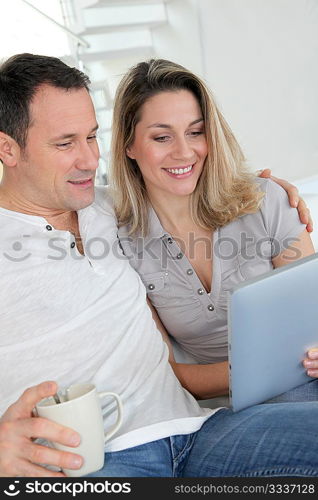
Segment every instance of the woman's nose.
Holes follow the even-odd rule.
[[[193,159],[194,155],[194,151],[193,150],[185,138],[181,138],[176,140],[173,152],[173,155],[175,159],[188,161],[189,160]]]

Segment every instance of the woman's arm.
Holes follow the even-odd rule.
[[[316,253],[310,236],[305,229],[294,242],[285,250],[284,250],[277,256],[272,259],[272,263],[274,268],[278,268],[313,254]]]
[[[175,374],[184,388],[186,388],[195,398],[203,400],[219,396],[228,395],[229,382],[228,371],[228,361],[205,365],[195,364],[186,364],[174,362],[170,362]]]
[[[175,361],[172,345],[168,334],[155,309],[147,297],[147,302],[151,310],[154,321],[155,320],[157,327],[161,334],[169,349],[169,362],[175,374],[183,387],[187,389],[192,395],[198,399],[208,399],[214,397],[228,394],[229,381],[228,378],[228,362],[223,362],[212,364],[203,365],[197,364],[191,364],[179,363]]]

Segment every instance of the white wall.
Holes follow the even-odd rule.
[[[169,24],[153,31],[153,39],[156,55],[181,63],[204,78],[214,93],[217,102],[239,141],[253,170],[268,167],[278,176],[294,181],[317,174],[318,168],[318,0],[173,0],[167,4]]]
[[[28,52],[52,56],[61,57],[70,53],[69,41],[65,33],[30,6],[19,0],[1,1],[0,56],[1,60],[17,53]],[[63,24],[63,18],[60,1],[56,0],[45,1],[41,0],[32,0],[30,3],[36,8],[40,10],[60,24]]]
[[[164,26],[153,29],[153,46],[157,57],[165,58],[185,66],[200,76],[204,78],[203,61],[203,52],[201,49],[201,34],[199,10],[198,6],[201,0],[173,0],[166,5],[168,20],[168,24]]]
[[[292,180],[318,174],[318,4],[317,0],[198,0],[201,17],[202,34],[204,42],[204,66],[207,79],[225,116],[243,147],[249,161],[256,168],[270,167],[276,175]]]

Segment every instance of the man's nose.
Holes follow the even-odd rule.
[[[94,171],[98,168],[100,155],[99,148],[97,143],[93,145],[86,142],[81,148],[79,154],[79,158],[77,163],[77,167],[82,170],[89,170]]]

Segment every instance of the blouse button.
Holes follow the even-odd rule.
[[[72,242],[70,246],[72,249],[75,247],[75,242]]]
[[[187,272],[188,275],[193,275],[193,270],[192,269],[188,269]]]
[[[153,290],[155,289],[155,285],[153,284],[149,284],[148,287],[148,289],[152,291]]]
[[[51,231],[53,229],[51,225],[46,225],[46,229],[49,231]]]
[[[172,244],[173,242],[172,238],[170,236],[167,241],[168,241],[169,244]]]
[[[197,291],[197,292],[199,295],[203,295],[204,294],[204,290],[201,288],[200,287]]]
[[[214,310],[214,306],[211,304],[209,304],[207,308],[208,308],[209,311],[213,311]]]
[[[184,255],[180,252],[181,253],[178,253],[176,257],[178,258],[176,259],[181,259],[183,256]]]

